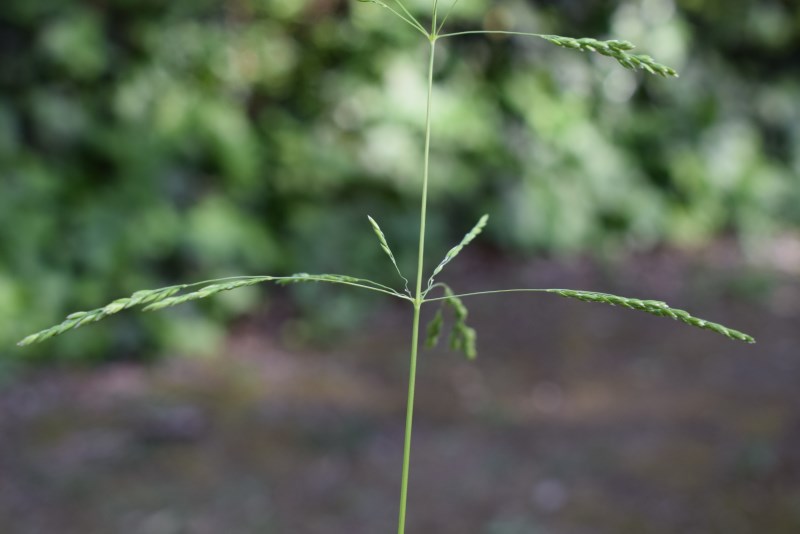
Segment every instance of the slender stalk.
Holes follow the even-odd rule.
[[[426,31],[422,25],[405,6],[400,0],[395,0],[395,3],[397,3],[415,27],[423,32],[423,34],[428,35],[427,31]]]
[[[305,278],[312,281],[321,282],[335,283],[368,289],[385,293],[394,296],[408,300],[412,300],[409,296],[403,295],[390,287],[371,280],[351,277],[355,282],[348,281],[327,279],[315,279],[318,275],[306,275]],[[241,275],[207,280],[185,284],[181,285],[185,288],[189,288],[193,287],[230,281],[254,279],[262,279],[265,281],[287,281],[298,280],[297,276],[246,275]]]
[[[422,25],[407,11],[402,3],[396,0],[403,10],[408,13],[408,17],[400,13],[395,9],[381,0],[365,0],[376,4],[388,10],[396,16],[428,37],[429,35]]]
[[[424,162],[421,207],[418,258],[418,267],[415,294],[417,300],[420,300],[423,274],[424,250],[426,227],[427,195],[428,191],[430,152],[431,128],[432,93],[434,60],[435,52],[435,39],[431,39],[430,46],[430,55],[428,77],[428,90],[425,133]]]
[[[312,276],[305,280],[299,280],[293,277],[274,277],[273,280],[278,281],[284,280],[289,281],[302,281],[317,282],[330,283],[344,285],[366,289],[382,293],[413,302],[410,297],[399,293],[393,289],[385,290],[378,287],[375,287],[359,283],[340,280],[322,279],[316,279]]]
[[[525,292],[551,292],[556,290],[550,289],[524,288],[520,289],[511,289],[497,290],[474,292],[453,295],[441,297],[429,298],[424,299],[424,302],[430,302],[450,299],[451,298],[460,298],[472,296],[486,295],[502,293]]]
[[[443,34],[438,35],[439,38],[452,37],[466,35],[485,34],[512,35],[538,37],[544,37],[544,35],[536,33],[512,31],[490,30],[472,30],[470,31],[465,31]]]
[[[450,7],[440,23],[436,31],[437,34],[439,34],[443,28],[446,22],[456,5],[458,4],[459,0],[453,0],[453,1]]]
[[[411,348],[405,431],[398,526],[398,534],[404,534],[406,514],[413,416],[417,357],[418,352],[419,338],[420,309],[423,302],[422,287],[424,260],[424,251],[430,155],[432,94],[433,86],[433,74],[436,40],[434,35],[430,40],[430,51],[428,75],[428,89],[425,131],[424,161],[418,257],[418,264],[414,302],[414,311],[412,327],[412,344]],[[435,31],[436,25],[434,14],[433,31]]]
[[[414,313],[412,331],[412,343],[411,348],[406,418],[403,457],[399,511],[398,528],[398,534],[404,534],[405,528],[410,460],[411,443],[413,420],[415,390],[416,368],[419,340],[420,304],[415,302],[414,307]]]

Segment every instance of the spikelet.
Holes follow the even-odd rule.
[[[477,357],[476,343],[477,335],[475,330],[467,325],[469,312],[461,299],[455,295],[449,286],[441,284],[446,295],[441,301],[441,305],[427,327],[426,347],[434,347],[438,342],[443,323],[443,317],[442,312],[445,305],[449,305],[454,310],[454,323],[449,338],[449,345],[452,350],[463,352],[468,359],[472,360]]]
[[[443,324],[443,317],[442,308],[440,307],[436,312],[434,316],[428,324],[427,326],[425,347],[434,348],[438,343]]]
[[[224,291],[228,291],[242,287],[250,286],[267,281],[272,281],[275,277],[265,276],[212,284],[208,285],[196,291],[163,299],[145,306],[142,311],[156,311],[195,300],[203,299]]]
[[[463,352],[467,359],[474,360],[477,356],[476,341],[477,335],[475,329],[468,326],[464,323],[460,322],[456,322],[451,333],[450,342],[450,348],[453,350]]]
[[[488,214],[484,214],[475,225],[464,237],[459,244],[450,249],[445,256],[445,257],[435,269],[428,281],[428,290],[430,290],[433,284],[435,276],[439,274],[447,264],[453,260],[461,251],[466,246],[470,243],[480,234],[487,223],[489,217]]]
[[[137,291],[129,297],[117,299],[103,307],[88,311],[81,311],[70,314],[62,323],[28,336],[19,342],[19,347],[41,342],[55,336],[90,323],[96,322],[126,309],[141,305],[157,303],[168,299],[186,287],[186,285],[176,285],[157,289]]]
[[[475,330],[468,326],[466,322],[469,314],[468,310],[461,299],[455,296],[449,287],[445,287],[446,301],[454,310],[455,320],[449,341],[450,349],[463,352],[467,358],[471,360],[475,359],[477,355],[476,342],[477,335]]]
[[[656,62],[649,56],[632,54],[628,52],[636,47],[630,42],[622,40],[615,40],[601,41],[590,38],[573,38],[554,35],[541,35],[542,38],[560,47],[593,52],[616,59],[622,66],[630,70],[641,69],[656,75],[678,77],[678,73],[672,68]]]
[[[28,336],[19,342],[19,347],[41,342],[55,336],[89,323],[96,322],[126,309],[141,305],[145,311],[156,311],[195,300],[207,298],[222,292],[273,280],[280,284],[307,282],[326,282],[353,285],[386,293],[408,299],[390,288],[369,280],[347,276],[326,274],[314,275],[300,273],[288,277],[252,276],[213,280],[201,283],[177,285],[157,289],[136,291],[131,297],[118,299],[101,308],[88,311],[81,311],[70,314],[62,323]],[[191,287],[195,287],[203,283],[208,284],[193,292],[177,295],[181,290]]]
[[[546,291],[565,297],[580,300],[586,302],[597,302],[646,312],[657,316],[671,318],[692,326],[713,331],[728,338],[749,343],[755,343],[754,337],[716,323],[697,318],[682,310],[669,307],[665,302],[653,300],[645,300],[622,297],[610,294],[585,291],[558,289],[551,289]]]
[[[393,254],[390,248],[383,232],[376,221],[372,217],[368,215],[368,219],[377,237],[382,248],[387,255],[394,266],[397,273],[403,280],[405,285],[405,292],[409,295],[411,295],[408,286],[409,281],[401,272]]]

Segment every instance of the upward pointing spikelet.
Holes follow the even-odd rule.
[[[489,218],[488,214],[484,214],[475,225],[462,239],[460,243],[449,250],[444,258],[434,270],[428,282],[428,291],[432,287],[435,276],[439,274],[447,264],[451,261],[460,253],[463,248],[469,244],[480,234],[487,223]]]
[[[652,300],[643,300],[618,296],[609,294],[585,291],[558,289],[551,289],[546,292],[554,293],[566,298],[570,298],[588,302],[598,302],[643,311],[657,316],[671,318],[692,326],[710,330],[734,340],[743,341],[749,343],[755,343],[754,337],[719,324],[694,317],[686,311],[669,307],[665,302]]]
[[[405,292],[409,295],[411,295],[408,285],[408,280],[402,273],[390,248],[383,232],[377,222],[372,217],[368,215],[368,219],[374,231],[379,240],[381,247],[388,256],[399,276],[404,280],[405,286]]]
[[[631,70],[640,69],[666,77],[678,77],[678,73],[670,67],[656,62],[650,56],[627,53],[636,47],[628,41],[618,40],[599,41],[591,38],[573,38],[554,35],[541,35],[542,38],[558,46],[577,50],[595,52],[615,59],[624,67]]]

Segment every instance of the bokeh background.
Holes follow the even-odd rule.
[[[370,295],[317,285],[248,288],[159,314],[124,314],[33,348],[13,349],[19,337],[59,321],[69,311],[92,308],[141,288],[238,274],[345,273],[395,283],[365,215],[378,219],[406,273],[414,271],[425,98],[426,42],[383,9],[352,0],[5,0],[0,9],[0,531],[12,534],[129,532],[147,534],[393,532],[395,519],[405,400],[409,310]],[[440,349],[421,357],[408,530],[421,533],[795,533],[800,531],[800,332],[800,5],[791,0],[495,0],[461,0],[448,22],[450,30],[499,29],[625,39],[682,73],[673,81],[626,71],[607,58],[559,49],[541,40],[474,36],[444,41],[437,53],[428,249],[430,266],[485,212],[492,216],[486,232],[447,269],[451,285],[462,291],[504,287],[576,287],[658,299],[754,334],[760,343],[750,347],[636,312],[534,296],[481,297],[468,302],[479,334],[477,364]],[[431,2],[407,0],[410,8],[424,17]]]

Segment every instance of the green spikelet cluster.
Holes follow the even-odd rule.
[[[156,311],[181,304],[191,301],[202,299],[212,296],[224,291],[228,291],[242,287],[250,286],[267,281],[272,281],[275,277],[265,276],[263,277],[256,277],[221,283],[210,284],[196,291],[163,299],[150,304],[143,308],[144,311]]]
[[[403,280],[405,285],[404,289],[407,294],[411,295],[408,286],[408,279],[402,274],[384,234],[377,222],[370,216],[367,217],[379,241],[381,247],[387,255],[392,263],[397,273]]]
[[[487,223],[489,218],[488,214],[484,214],[475,225],[462,239],[460,243],[449,250],[446,254],[444,259],[437,265],[428,281],[428,291],[432,286],[435,278],[443,269],[451,261],[460,253],[462,249],[468,245],[480,234]]]
[[[266,282],[273,281],[282,285],[305,282],[324,282],[349,285],[377,291],[409,300],[409,298],[386,286],[370,280],[341,275],[325,274],[315,275],[301,273],[285,277],[265,276],[246,276],[212,280],[204,282],[171,286],[158,289],[137,291],[130,297],[118,299],[103,307],[94,310],[77,312],[69,315],[62,323],[28,336],[17,344],[21,346],[42,342],[52,337],[87,324],[99,321],[111,315],[136,306],[144,306],[144,311],[156,311],[192,301],[207,298],[222,292]],[[178,295],[183,289],[204,285],[202,288],[188,293]]]
[[[463,303],[460,298],[453,296],[445,301],[453,308],[455,315],[455,319],[449,340],[451,350],[463,352],[468,359],[473,360],[477,357],[476,341],[477,335],[475,329],[466,324],[469,312]]]
[[[470,360],[474,360],[477,356],[476,342],[477,336],[475,329],[467,325],[469,312],[461,299],[453,293],[449,286],[441,284],[446,296],[441,300],[442,304],[439,308],[427,327],[426,346],[430,348],[435,347],[438,343],[443,325],[443,308],[446,304],[454,310],[454,322],[449,339],[449,345],[452,350],[463,353]]]
[[[136,306],[157,303],[169,298],[184,289],[187,285],[176,285],[157,289],[137,291],[129,297],[118,299],[102,307],[88,311],[81,311],[70,314],[62,323],[30,335],[26,337],[18,343],[19,347],[41,342],[55,336],[90,323],[96,322],[119,312]]]
[[[541,35],[542,38],[560,47],[592,52],[596,52],[602,55],[616,59],[624,67],[631,70],[642,69],[652,74],[656,74],[666,77],[678,77],[678,73],[670,67],[656,62],[653,58],[647,55],[638,55],[628,53],[636,47],[630,42],[622,40],[615,40],[601,41],[590,38],[573,38],[554,35]]]
[[[426,347],[431,348],[435,347],[438,343],[443,325],[443,312],[442,307],[439,307],[434,316],[428,324],[426,334]]]
[[[699,328],[710,330],[731,339],[751,343],[756,343],[752,336],[716,323],[697,318],[683,310],[672,308],[662,301],[627,298],[609,294],[586,291],[558,289],[552,289],[547,291],[561,296],[586,302],[597,302],[646,312],[661,317],[668,317]]]

